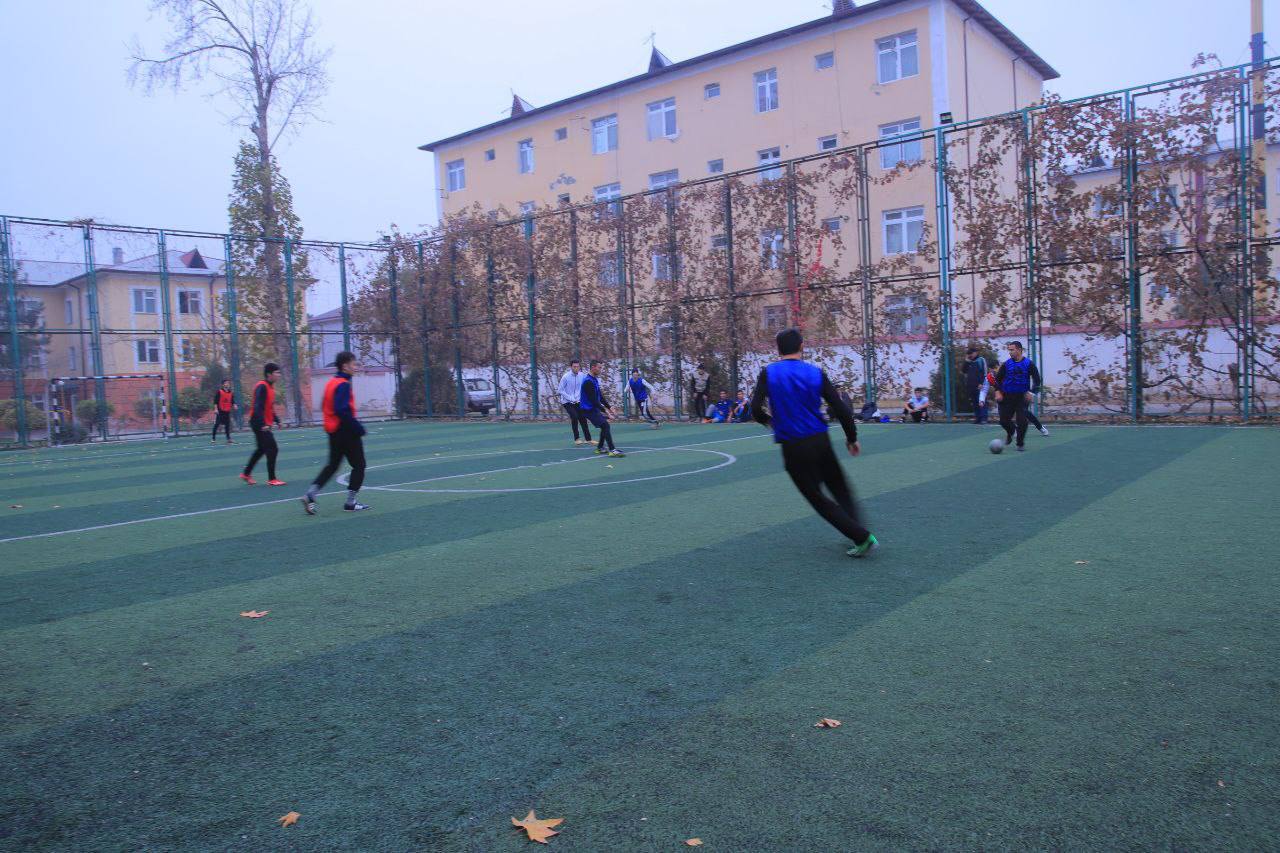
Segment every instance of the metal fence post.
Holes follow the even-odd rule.
[[[938,247],[940,320],[941,326],[941,374],[945,416],[950,422],[955,420],[953,383],[952,298],[949,189],[947,183],[948,162],[944,130],[940,127],[934,131],[935,157],[937,166],[935,181],[937,233]]]
[[[536,275],[532,243],[533,229],[533,217],[527,213],[524,218],[524,234],[528,250],[527,254],[529,267],[526,284],[528,307],[529,363],[531,387],[531,418],[538,418],[540,414],[538,364],[536,338]]]
[[[1046,372],[1042,357],[1037,269],[1037,229],[1035,212],[1037,200],[1035,184],[1036,175],[1032,145],[1030,110],[1022,110],[1021,115],[1024,193],[1025,285],[1028,354],[1037,366],[1042,377],[1040,394],[1034,396],[1033,405],[1038,416],[1042,410],[1044,377]]]
[[[676,236],[675,215],[675,190],[671,186],[665,189],[667,222],[667,272],[671,287],[672,298],[671,313],[675,418],[680,419],[683,413],[683,361],[681,328],[682,320],[682,299],[680,291],[681,277]]]
[[[424,410],[428,418],[432,416],[429,340],[428,292],[426,275],[425,250],[423,241],[417,241],[416,247],[418,266],[418,282],[420,305],[420,329],[422,349],[422,360],[424,403]]]
[[[292,385],[292,391],[295,424],[300,425],[304,422],[302,407],[302,384],[298,348],[298,335],[295,293],[296,295],[293,259],[293,238],[285,237],[284,242],[284,255],[287,307],[289,328],[288,332]]]
[[[784,255],[786,266],[785,275],[789,299],[789,312],[792,316],[792,325],[803,332],[805,325],[804,321],[799,262],[799,248],[797,244],[797,235],[794,163],[789,161],[786,165],[783,178],[786,215],[786,225],[785,242],[787,249]]]
[[[345,243],[340,243],[338,249],[339,271],[339,279],[341,310],[343,345],[343,351],[351,351],[350,309],[347,286],[345,248]]]
[[[172,325],[170,284],[167,257],[166,233],[161,229],[157,234],[157,240],[161,293],[162,323],[165,344],[168,387],[168,411],[171,428],[175,436],[180,433],[180,420],[178,414],[178,395]]]
[[[1132,93],[1126,89],[1123,96],[1123,108],[1125,117],[1123,187],[1124,198],[1125,262],[1127,292],[1129,371],[1128,383],[1130,387],[1132,419],[1136,422],[1142,419],[1144,406],[1142,332],[1141,325],[1143,312],[1138,249],[1137,207],[1135,200],[1135,189],[1138,177],[1138,161],[1134,131],[1136,107]]]
[[[582,356],[581,351],[581,308],[580,304],[579,253],[577,219],[576,210],[571,209],[569,213],[570,223],[570,258],[569,256],[572,296],[573,358],[580,360]]]
[[[463,361],[460,318],[460,281],[457,269],[457,244],[453,241],[449,242],[449,260],[451,304],[451,324],[453,341],[455,390],[458,415],[461,419],[466,417],[466,394],[463,375]]]
[[[387,251],[388,275],[391,318],[393,327],[392,332],[392,348],[395,394],[395,417],[403,417],[402,392],[401,327],[399,308],[398,266],[396,255],[396,243],[389,239]]]
[[[501,416],[503,412],[502,396],[499,384],[500,375],[499,370],[499,338],[498,334],[495,290],[496,286],[496,274],[491,241],[486,247],[486,291],[490,338],[490,349],[491,371],[494,394],[495,414]]]
[[[738,334],[736,279],[734,247],[734,230],[732,204],[731,182],[726,179],[723,183],[723,214],[726,242],[725,246],[728,302],[727,307],[727,318],[729,326],[730,354],[730,383],[734,389],[741,388],[739,370],[740,350]]]
[[[83,232],[86,278],[86,302],[90,323],[90,350],[94,384],[95,401],[99,412],[99,428],[102,439],[106,440],[109,436],[109,420],[107,412],[105,373],[101,337],[99,306],[92,226],[84,223]]]
[[[0,216],[0,260],[5,283],[10,337],[10,354],[11,368],[14,381],[14,391],[16,438],[19,446],[26,446],[28,442],[28,428],[26,414],[25,380],[22,361],[21,336],[19,332],[19,323],[16,274],[13,258],[10,226],[7,218]]]
[[[634,344],[634,301],[632,297],[629,282],[625,232],[624,202],[620,199],[607,201],[603,209],[611,212],[616,219],[615,236],[615,279],[618,292],[618,327],[621,333],[620,350],[622,357],[621,371],[622,385],[626,386],[630,370],[635,361]],[[631,395],[623,393],[624,413],[629,418],[631,413]]]
[[[873,317],[874,309],[874,297],[871,278],[871,249],[868,165],[866,148],[859,146],[857,150],[858,178],[858,229],[860,260],[860,274],[862,290],[863,338],[863,359],[865,398],[864,402],[876,402],[878,395],[874,347],[875,338]]]
[[[227,321],[230,338],[229,364],[235,399],[241,402],[236,412],[237,426],[243,428],[243,414],[244,410],[241,375],[241,357],[238,332],[238,302],[231,235],[224,235],[224,277],[226,288]]]

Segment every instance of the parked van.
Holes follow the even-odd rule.
[[[489,379],[481,378],[464,378],[463,382],[466,393],[466,408],[468,412],[478,412],[483,416],[488,416],[489,412],[496,407],[496,397],[493,384]]]

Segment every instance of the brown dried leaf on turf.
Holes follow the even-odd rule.
[[[696,837],[688,839],[684,842],[686,846],[695,847],[704,845],[701,839]]]
[[[270,613],[270,611],[263,611],[252,610],[248,611],[244,611],[239,614],[242,617],[253,619],[259,619],[264,617]]]
[[[11,509],[19,509],[23,508],[23,505],[18,504],[9,505]]]
[[[1078,560],[1073,564],[1078,565],[1088,565],[1090,561],[1086,560]]]
[[[276,819],[281,825],[283,827],[288,827],[296,824],[301,816],[297,811],[291,811],[286,814]]]
[[[820,728],[835,728],[842,725],[841,721],[829,718],[823,718],[813,725]]]
[[[513,825],[524,830],[530,840],[545,844],[550,837],[559,833],[551,828],[557,826],[563,822],[563,818],[549,819],[538,819],[532,809],[522,821],[512,817],[511,821]]]

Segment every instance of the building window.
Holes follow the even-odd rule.
[[[821,222],[822,229],[828,233],[833,234],[841,232],[842,220],[840,217],[824,218]]]
[[[599,255],[599,266],[598,279],[601,287],[616,288],[621,284],[621,266],[619,262],[619,252],[604,252]]]
[[[727,235],[721,234],[717,234],[711,236],[711,248],[714,250],[726,250],[729,245],[729,241]]]
[[[1152,282],[1149,286],[1149,292],[1151,300],[1164,300],[1168,298],[1170,294],[1170,289],[1168,285],[1160,282]]]
[[[597,217],[614,216],[621,214],[621,183],[613,183],[594,187],[594,197],[597,202],[602,202],[597,208]]]
[[[134,288],[132,292],[133,314],[158,314],[158,291],[154,289]]]
[[[531,138],[518,142],[519,172],[522,174],[533,173],[535,164],[533,142]]]
[[[778,332],[787,328],[787,309],[785,305],[767,305],[762,307],[761,322],[762,330],[768,332]]]
[[[721,92],[719,83],[712,83],[704,85],[704,99],[710,99],[720,97]]]
[[[200,315],[202,312],[202,292],[194,290],[178,290],[179,314]]]
[[[654,190],[663,189],[678,184],[679,180],[679,174],[678,170],[669,170],[664,172],[654,173],[649,175],[649,186],[650,190]]]
[[[676,102],[674,98],[647,104],[647,124],[649,141],[661,138],[675,138],[678,134],[676,111]]]
[[[557,128],[554,133],[555,139],[557,141],[563,141],[567,139],[567,128]]]
[[[758,163],[761,165],[771,165],[781,163],[780,148],[775,147],[758,151]],[[760,174],[761,181],[776,180],[782,177],[783,171],[781,168],[771,168],[763,170]]]
[[[449,192],[456,192],[464,189],[466,185],[465,176],[465,160],[457,160],[446,163],[447,188]]]
[[[536,209],[536,202],[530,201],[528,202],[520,202],[520,214],[522,217],[532,215]]]
[[[64,321],[67,326],[70,326],[74,321],[73,301],[69,298],[64,301]]]
[[[594,154],[601,154],[618,150],[618,129],[617,114],[612,114],[592,121],[592,149]]]
[[[668,322],[655,325],[655,341],[658,351],[663,352],[670,352],[673,347],[674,341],[674,327],[672,323]]]
[[[901,335],[919,334],[928,330],[928,311],[922,299],[914,295],[898,295],[885,297],[884,310],[888,323],[890,334]]]
[[[708,161],[708,173],[713,174],[723,173],[724,169],[724,159],[716,159]]]
[[[68,347],[68,369],[73,372],[78,371],[78,355],[76,346],[73,345]]]
[[[783,231],[779,229],[768,229],[761,232],[760,241],[762,264],[765,269],[780,269],[783,247]]]
[[[571,204],[571,194],[565,193],[558,195],[557,200],[559,204],[563,205],[567,205]]]
[[[676,270],[673,268],[672,257],[669,253],[661,252],[654,252],[652,256],[652,266],[654,279],[658,281],[673,281],[673,274]]]
[[[1123,212],[1123,203],[1119,200],[1114,200],[1106,198],[1102,193],[1094,197],[1093,207],[1095,216],[1105,218],[1120,217]]]
[[[815,56],[815,70],[825,70],[834,67],[834,53],[829,51]]]
[[[838,146],[838,139],[836,135],[830,135],[818,138],[818,151],[826,151],[835,150]]]
[[[778,109],[779,105],[778,82],[776,67],[767,70],[755,73],[755,109],[757,113],[764,113]]]
[[[877,40],[877,56],[878,82],[882,84],[909,77],[919,74],[917,36],[915,30]]]
[[[920,138],[880,148],[880,160],[882,169],[892,169],[901,164],[919,162],[922,158],[922,143]],[[920,120],[916,118],[880,126],[879,135],[881,140],[920,130]]]
[[[189,338],[182,336],[179,340],[179,353],[178,360],[183,363],[192,363],[195,359],[195,353],[193,341]]]
[[[160,347],[159,339],[141,339],[135,341],[135,350],[136,360],[139,365],[161,364]]]
[[[485,152],[485,161],[494,161],[496,158],[496,153],[495,149],[487,149]]]
[[[921,206],[885,211],[882,215],[884,254],[890,255],[918,252],[919,245],[923,238],[924,210]]]

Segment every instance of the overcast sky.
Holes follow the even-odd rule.
[[[647,67],[649,32],[656,31],[658,47],[676,61],[827,14],[823,0],[644,0],[480,0],[448,4],[435,0],[311,0],[323,42],[333,45],[332,90],[322,108],[324,122],[309,125],[277,150],[308,237],[323,239],[368,240],[392,223],[412,231],[434,219],[432,158],[417,145],[499,119],[509,105],[511,88],[537,106],[639,73]],[[157,48],[165,35],[164,19],[150,16],[147,0],[0,0],[5,39],[0,54],[4,122],[0,134],[0,213],[61,219],[92,217],[101,222],[224,231],[232,155],[244,131],[225,124],[230,109],[196,90],[148,96],[126,84],[127,44],[134,35]],[[1216,52],[1227,65],[1248,60],[1249,0],[982,0],[984,6],[1062,73],[1048,88],[1070,97],[1186,74],[1197,52]],[[1280,28],[1280,0],[1265,0],[1269,28]]]

